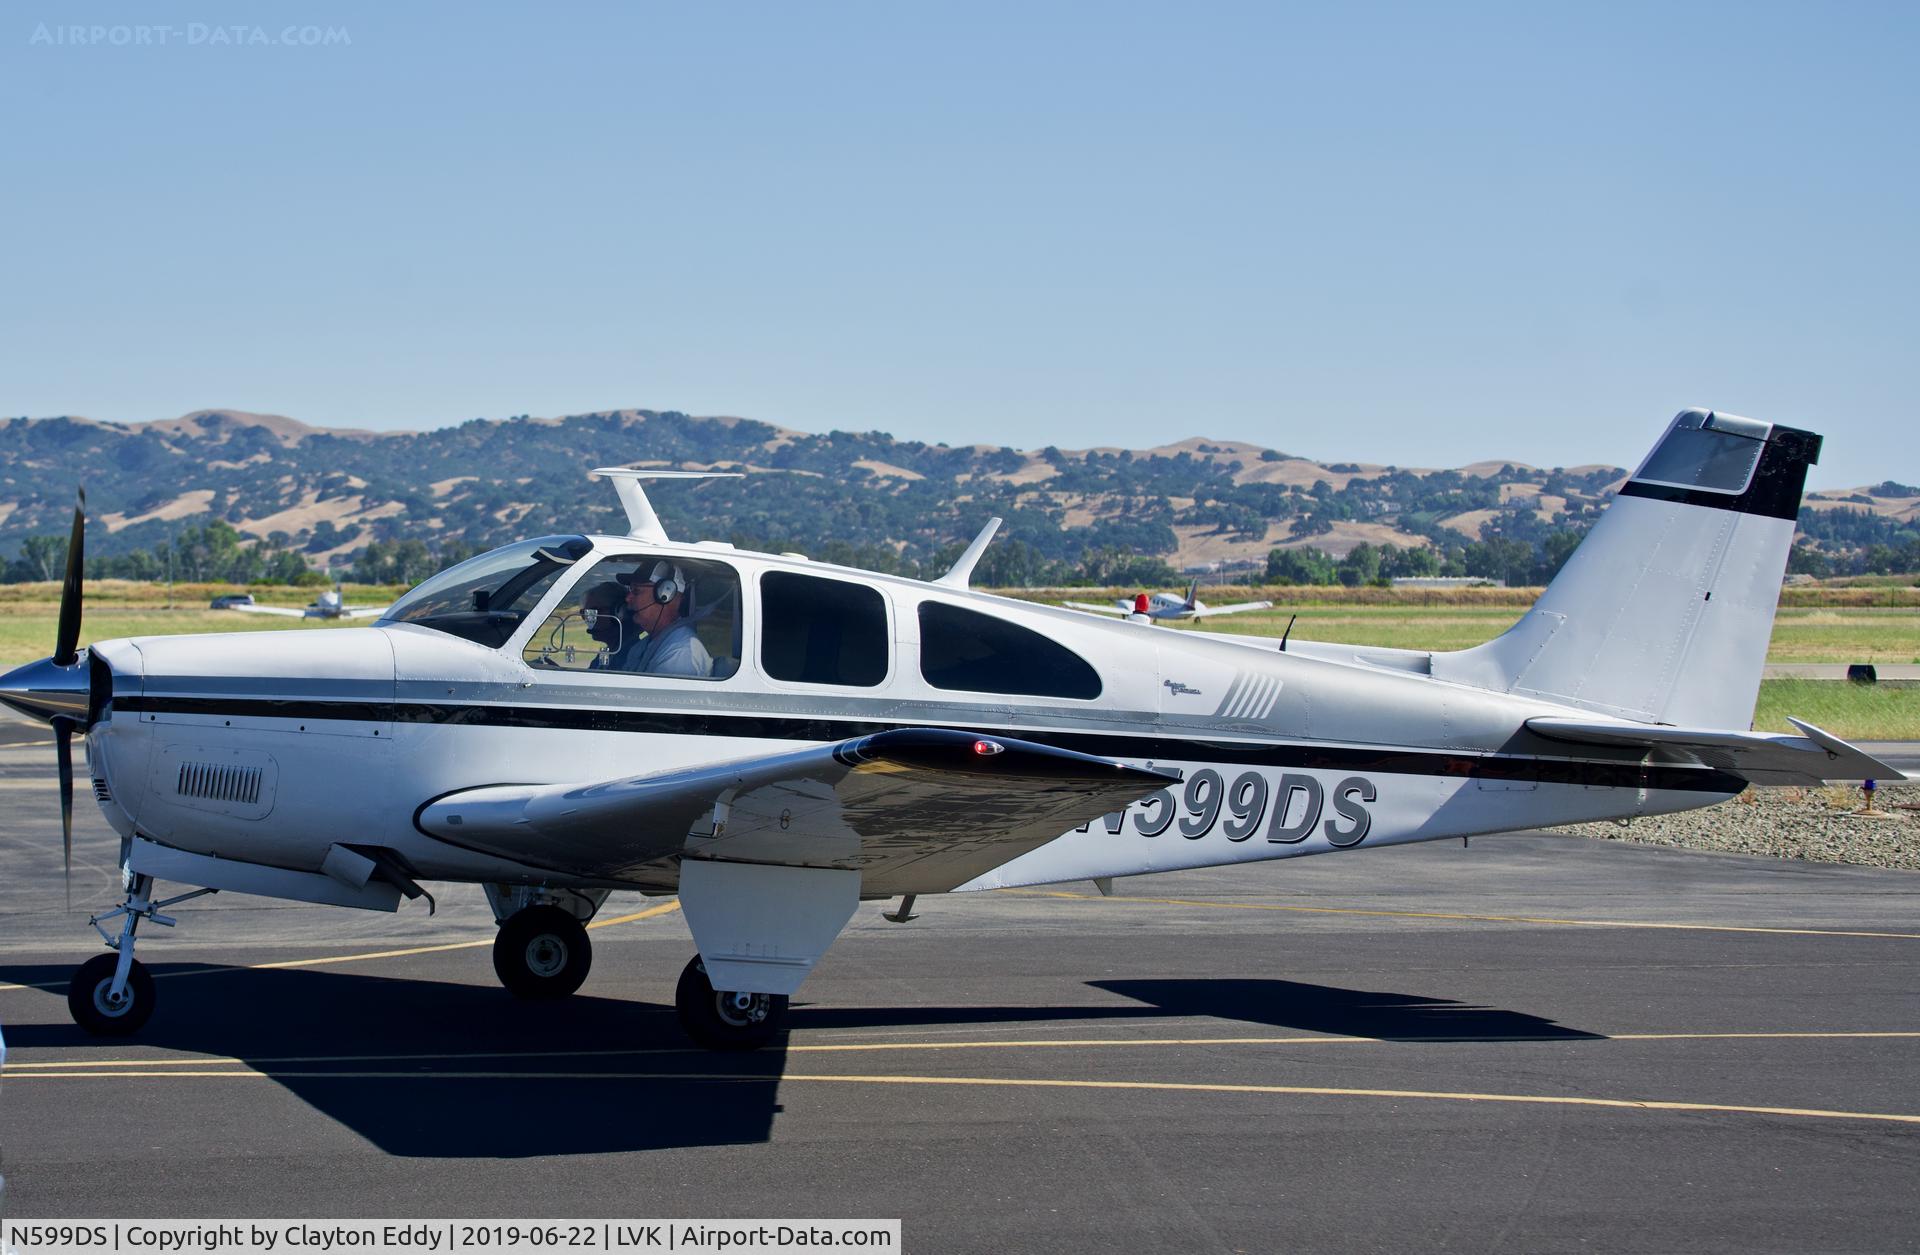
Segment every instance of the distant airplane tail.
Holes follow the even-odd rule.
[[[1195,608],[1198,581],[1196,576],[1190,583],[1189,589],[1186,595],[1184,603],[1184,609],[1191,611]]]
[[[1433,656],[1433,675],[1478,687],[1537,696],[1640,722],[1727,729],[1749,728],[1808,466],[1817,461],[1822,437],[1810,432],[1699,409],[1683,410],[1530,611],[1503,635],[1477,648]]]

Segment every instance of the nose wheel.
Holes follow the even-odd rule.
[[[577,918],[556,906],[540,905],[526,908],[509,917],[500,927],[493,949],[493,965],[502,984],[518,999],[549,1000],[564,997],[579,989],[591,968],[592,950],[587,931]]]
[[[676,1008],[682,1028],[699,1044],[713,1050],[752,1050],[768,1044],[784,1027],[789,1003],[788,995],[714,990],[702,960],[696,955],[683,970],[676,989]]]
[[[131,961],[124,981],[115,982],[120,957],[112,952],[95,956],[77,969],[68,991],[68,1005],[73,1019],[84,1030],[96,1036],[128,1036],[138,1031],[147,1021],[155,1006],[153,982],[143,963]]]

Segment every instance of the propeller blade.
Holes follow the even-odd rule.
[[[61,666],[70,666],[76,661],[81,622],[84,551],[85,498],[83,488],[78,490],[67,553],[53,662]]]
[[[64,717],[53,720],[59,778],[63,841],[63,858],[66,882],[67,904],[71,908],[71,864],[73,805],[72,721]]]

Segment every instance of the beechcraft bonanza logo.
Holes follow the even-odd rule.
[[[1165,679],[1162,684],[1175,696],[1189,695],[1196,696],[1202,695],[1200,690],[1191,687],[1183,683],[1170,679]]]

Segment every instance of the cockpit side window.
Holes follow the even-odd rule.
[[[523,661],[539,670],[583,671],[725,680],[737,671],[743,621],[739,578],[733,568],[723,563],[656,554],[632,554],[602,559],[576,581],[522,647]]]
[[[941,689],[1091,700],[1099,697],[1103,687],[1098,673],[1081,657],[1042,634],[983,613],[935,601],[920,603],[921,671],[928,684]]]
[[[557,579],[592,548],[584,537],[554,536],[521,542],[474,557],[429,578],[395,602],[381,619],[382,623],[407,623],[438,630],[493,649],[504,645]]]

